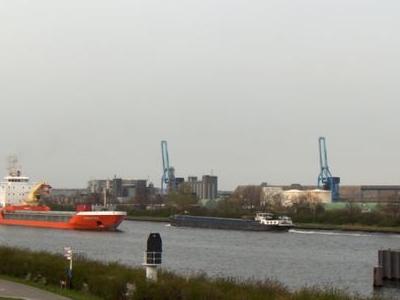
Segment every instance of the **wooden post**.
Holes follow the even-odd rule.
[[[382,267],[374,267],[373,272],[374,270],[373,279],[373,286],[376,287],[381,287],[382,285]]]
[[[400,280],[400,251],[398,250],[393,250],[391,253],[391,263],[392,275],[392,279]]]
[[[378,267],[374,267],[374,274],[373,285],[377,287],[382,286],[383,282],[381,281],[386,280],[396,279],[396,280],[400,279],[400,249],[394,250],[389,249],[385,250],[378,250]]]

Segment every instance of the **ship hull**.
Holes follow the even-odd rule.
[[[8,225],[33,227],[52,228],[58,229],[81,230],[108,231],[115,231],[125,217],[126,213],[117,211],[105,211],[83,212],[72,212],[50,211],[19,210],[11,211],[3,210],[0,211],[0,225]]]
[[[208,217],[192,216],[186,215],[175,215],[170,218],[171,226],[184,227],[206,228],[213,229],[228,229],[233,230],[256,231],[287,231],[294,226],[270,225],[262,224],[259,222],[253,220],[239,219],[224,218]]]

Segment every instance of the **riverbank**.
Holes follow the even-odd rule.
[[[170,218],[168,217],[161,217],[143,216],[127,216],[126,215],[125,220],[136,221],[140,221],[157,222],[170,222]]]
[[[145,270],[141,268],[134,268],[116,263],[102,263],[77,256],[73,276],[73,290],[59,288],[59,276],[65,272],[65,259],[60,255],[56,255],[44,252],[37,252],[5,247],[0,247],[1,275],[7,275],[8,280],[24,283],[23,288],[29,291],[31,286],[61,294],[65,297],[54,297],[48,299],[57,299],[92,300],[96,299],[111,300],[119,299],[138,300],[154,300],[158,299],[171,300],[179,299],[184,300],[202,299],[215,300],[240,300],[244,299],[289,300],[321,299],[328,300],[374,300],[383,298],[352,296],[343,291],[332,288],[305,287],[295,291],[291,291],[279,282],[272,280],[257,281],[253,280],[242,281],[229,278],[210,278],[202,274],[193,274],[189,276],[182,276],[170,272],[158,270],[158,282],[149,281],[145,279]],[[31,296],[26,298],[24,293],[21,299],[41,299],[38,291],[39,298]],[[25,276],[31,274],[36,276]]]
[[[336,225],[331,224],[309,223],[298,223],[294,225],[296,229],[320,230],[330,230],[353,231],[371,232],[382,233],[391,233],[400,234],[400,227],[388,227],[370,226],[354,224]]]
[[[391,233],[400,234],[400,227],[390,227],[370,226],[355,224],[350,224],[338,225],[332,224],[310,223],[296,223],[294,228],[297,229],[320,230],[330,230],[353,231],[373,232],[380,233]],[[168,223],[171,220],[167,217],[161,217],[139,216],[126,216],[125,220],[137,221],[160,222],[164,222]]]

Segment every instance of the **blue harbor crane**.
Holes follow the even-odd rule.
[[[331,190],[332,200],[340,200],[339,189],[340,177],[333,177],[330,171],[328,166],[327,155],[326,143],[324,137],[319,137],[319,144],[320,166],[321,169],[318,178],[318,187],[327,190]]]
[[[168,152],[167,141],[163,140],[162,142],[161,140],[162,161],[163,165],[163,173],[161,181],[161,193],[164,194],[165,192],[164,188],[164,184],[168,185],[167,186],[167,192],[169,192],[175,189],[176,185],[175,176],[175,172],[173,167],[170,167],[169,162],[169,157]]]

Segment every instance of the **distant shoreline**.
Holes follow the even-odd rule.
[[[330,230],[353,231],[371,232],[378,233],[389,233],[400,234],[400,227],[387,227],[371,226],[359,225],[355,224],[355,225],[350,224],[342,225],[325,224],[317,223],[296,223],[294,229],[320,230]],[[127,221],[136,221],[159,222],[163,222],[167,223],[171,221],[166,217],[160,217],[138,216],[128,216],[124,219]]]
[[[330,224],[312,223],[295,223],[295,229],[321,230],[330,230],[353,231],[370,232],[377,233],[389,233],[400,234],[400,227],[387,227],[371,226],[359,225],[355,224],[337,225]]]
[[[167,217],[160,217],[142,216],[126,216],[124,220],[131,221],[139,221],[156,222],[170,222],[170,219]]]

